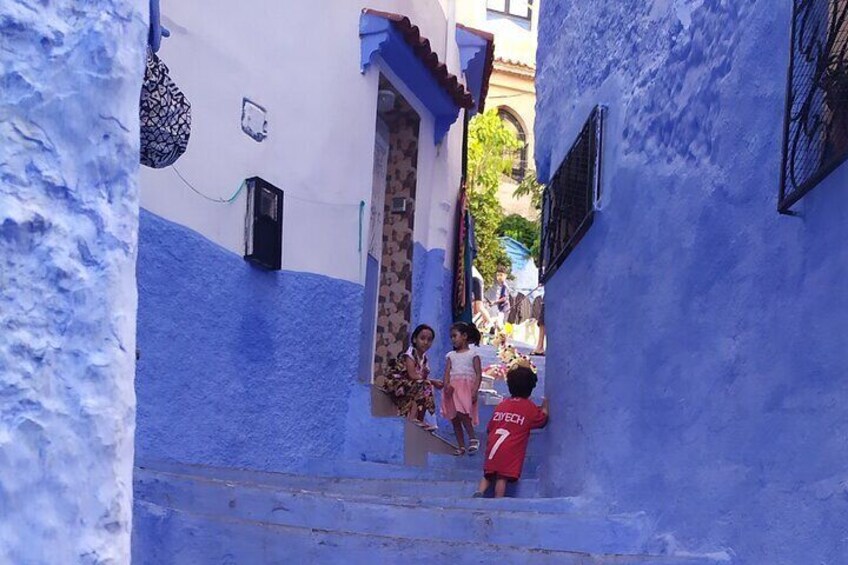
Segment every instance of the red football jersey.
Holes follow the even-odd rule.
[[[543,427],[547,422],[547,416],[540,407],[528,399],[518,398],[510,398],[501,402],[497,407],[487,427],[488,437],[484,471],[486,475],[494,473],[507,478],[518,479],[521,473],[531,430]]]

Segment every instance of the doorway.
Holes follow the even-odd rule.
[[[403,352],[408,345],[412,304],[413,242],[420,121],[418,114],[386,78],[381,76],[379,86],[374,158],[374,167],[367,253],[361,360],[361,368],[374,384],[381,386],[389,360]]]

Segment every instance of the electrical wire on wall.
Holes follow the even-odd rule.
[[[173,164],[170,167],[181,181],[192,191],[201,197],[211,202],[220,203],[231,203],[235,201],[241,192],[246,186],[247,181],[244,179],[234,193],[229,198],[210,197],[198,189],[189,181],[185,177]],[[364,201],[360,201],[347,203],[343,202],[339,203],[322,201],[314,199],[303,198],[286,190],[285,195],[285,199],[293,199],[301,202],[331,207],[357,207],[364,206]]]
[[[363,271],[363,248],[364,226],[364,211],[367,203],[363,200],[349,203],[342,202],[340,203],[328,202],[312,199],[304,198],[287,191],[285,194],[285,198],[311,205],[317,205],[322,207],[343,208],[357,209],[358,219],[358,242],[357,251],[359,258],[359,280],[362,281]],[[170,167],[182,183],[193,192],[200,197],[211,202],[221,204],[231,204],[236,200],[247,185],[247,180],[242,180],[240,184],[230,197],[225,198],[217,197],[211,197],[195,187],[179,170],[176,166],[172,165]]]
[[[209,201],[217,203],[231,203],[236,200],[236,199],[246,185],[246,180],[243,180],[234,193],[228,198],[216,198],[208,196],[196,188],[192,183],[188,181],[174,165],[169,166],[181,181],[192,191],[201,197]]]

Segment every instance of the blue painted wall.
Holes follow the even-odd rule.
[[[376,326],[380,268],[379,260],[369,253],[366,257],[366,272],[364,289],[363,310],[360,327],[360,344],[358,374],[359,380],[364,383],[370,384],[373,373],[375,350],[375,344],[374,337]]]
[[[139,146],[139,95],[144,69],[147,12],[141,1],[105,0],[98,2],[20,0],[0,2],[0,248],[0,563],[129,563],[132,496],[131,488],[135,399],[133,393],[135,334],[135,258],[137,230]]]
[[[452,301],[453,281],[451,272],[445,266],[445,249],[428,249],[416,242],[413,251],[413,279],[412,328],[422,323],[430,325],[436,332],[436,338],[428,355],[431,362],[431,371],[434,377],[440,378],[444,370],[444,360],[451,347],[449,334],[452,321]]]
[[[360,338],[363,286],[312,274],[262,271],[193,231],[142,210],[140,223],[138,340],[141,351],[136,384],[138,399],[137,462],[168,461],[269,470],[296,469],[310,459],[343,457],[374,461],[402,462],[403,456],[403,427],[389,420],[371,417],[370,387],[358,379],[365,355]],[[431,352],[435,374],[440,374],[449,345],[450,305],[450,276],[444,265],[444,250],[428,250],[416,243],[413,258],[413,323],[431,323],[439,336]]]
[[[138,342],[141,352],[136,383],[138,401],[137,462],[161,459],[192,463],[277,470],[294,467],[303,459],[341,455],[343,445],[348,401],[358,365],[362,286],[311,274],[262,271],[190,230],[142,210],[140,225]]]
[[[595,103],[609,105],[601,210],[588,234],[546,286],[548,335],[547,392],[553,403],[551,423],[544,437],[548,455],[543,478],[548,493],[586,493],[622,511],[648,511],[670,535],[666,542],[693,549],[732,548],[742,563],[843,563],[848,552],[848,491],[845,472],[848,463],[848,305],[848,168],[842,167],[801,201],[796,218],[776,214],[791,3],[760,0],[745,2],[675,2],[546,0],[542,5],[538,66],[537,161],[541,179],[555,170]]]

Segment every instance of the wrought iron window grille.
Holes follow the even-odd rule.
[[[605,106],[596,106],[558,169],[545,189],[543,197],[540,277],[543,283],[551,277],[584,236],[593,223],[595,206],[601,195],[601,168],[604,124],[606,111]]]
[[[790,59],[788,72],[781,175],[778,208],[780,213],[791,213],[791,207],[845,161],[848,157],[848,33],[848,0],[793,0]]]

